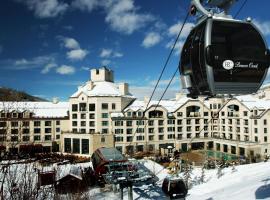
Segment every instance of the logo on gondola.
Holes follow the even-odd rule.
[[[225,60],[223,63],[223,68],[227,70],[231,70],[234,66],[234,62],[231,60]]]

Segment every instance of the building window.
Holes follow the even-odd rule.
[[[11,136],[11,141],[13,142],[18,141],[18,136]]]
[[[177,137],[178,140],[181,140],[182,138],[182,134],[178,134]]]
[[[254,133],[258,133],[257,129],[258,130],[259,129],[255,128],[254,129]]]
[[[170,132],[174,132],[175,131],[175,127],[167,127],[167,131]]]
[[[45,133],[51,133],[51,128],[45,128]]]
[[[210,114],[208,112],[204,112],[204,116],[208,116]]]
[[[154,139],[154,135],[150,135],[149,137],[149,141],[153,141]]]
[[[51,126],[51,121],[45,121],[45,126]]]
[[[69,153],[71,153],[71,138],[64,138],[64,152]]]
[[[95,129],[89,129],[89,133],[92,134],[96,133],[95,132]]]
[[[175,135],[173,134],[168,134],[167,138],[170,139],[175,139]]]
[[[158,139],[159,137],[159,140],[164,140],[164,135],[159,135]]]
[[[175,121],[171,119],[169,120],[167,120],[167,124],[175,124]]]
[[[95,111],[95,104],[89,104],[89,111]]]
[[[153,126],[154,124],[154,120],[149,120],[148,123],[149,126]]]
[[[94,127],[95,125],[95,121],[89,121],[89,125],[90,127]]]
[[[267,133],[267,128],[264,128],[264,133]]]
[[[18,129],[11,129],[11,134],[18,134]]]
[[[60,121],[58,119],[56,122],[56,125],[60,125]]]
[[[191,124],[191,120],[189,119],[187,119],[186,122],[186,124]]]
[[[267,142],[267,136],[264,137],[264,142]]]
[[[108,113],[102,113],[101,116],[102,114],[102,118],[108,118]]]
[[[115,126],[123,126],[123,121],[117,120],[119,121],[115,121]]]
[[[127,134],[132,134],[132,129],[127,129],[126,132],[127,130]]]
[[[18,122],[16,121],[12,121],[11,124],[12,127],[18,127]]]
[[[78,105],[76,104],[72,104],[72,111],[74,112],[78,111]]]
[[[108,121],[102,121],[102,126],[108,126]]]
[[[244,116],[248,116],[248,112],[246,111],[244,111],[243,114]]]
[[[254,120],[254,125],[257,125],[257,120]]]
[[[39,128],[34,128],[34,133],[37,134],[41,133],[41,129]]]
[[[72,121],[72,126],[77,126],[77,121]]]
[[[123,142],[123,137],[115,136],[115,142]]]
[[[136,133],[144,133],[144,128],[137,128]]]
[[[60,135],[56,135],[56,139],[60,139]]]
[[[164,133],[164,128],[158,128],[158,132],[160,133]]]
[[[268,120],[264,119],[264,125],[267,125],[267,121]]]
[[[79,111],[86,111],[86,103],[79,103]]]
[[[82,148],[81,151],[82,149],[82,154],[89,154],[89,140],[87,139],[82,139],[81,143],[82,141]]]
[[[191,131],[191,126],[188,126],[186,130],[189,131]]]
[[[123,134],[123,129],[115,129],[115,134]]]
[[[77,119],[77,114],[72,114],[72,119]]]
[[[127,138],[127,142],[132,142],[133,141],[133,137],[131,136],[127,136],[126,140]]]
[[[255,136],[255,142],[258,142],[258,138],[259,137]]]
[[[80,139],[75,139],[74,137],[73,142],[73,153],[78,154],[80,153]]]
[[[84,113],[81,114],[81,119],[86,119],[86,114]]]
[[[136,137],[137,141],[141,141],[144,140],[144,136],[138,136]]]
[[[23,136],[22,140],[23,138],[23,141],[29,141],[30,139],[30,137],[28,136]]]
[[[138,112],[138,117],[141,117],[142,116],[142,112]]]
[[[95,119],[95,114],[91,113],[90,115],[89,113],[89,119]]]
[[[101,142],[103,143],[107,142],[106,141],[105,137],[101,137]]]
[[[102,134],[108,134],[108,129],[102,129]]]
[[[50,141],[51,139],[51,135],[45,135],[45,141]]]
[[[30,130],[28,129],[23,129],[23,134],[29,134],[30,132]]]
[[[23,125],[24,127],[28,127],[29,125],[29,121],[23,121]]]
[[[132,121],[126,121],[126,126],[131,127],[132,125]]]
[[[131,117],[132,115],[132,113],[131,112],[127,112],[127,117]]]
[[[34,141],[40,141],[40,135],[35,135],[34,137]]]
[[[116,108],[116,104],[114,103],[112,103],[112,110],[115,110]]]
[[[84,127],[86,126],[86,121],[81,121],[81,126]]]
[[[102,103],[102,110],[108,110],[108,104],[106,103]]]
[[[39,126],[41,125],[41,122],[39,121],[34,121],[34,126],[38,127]]]
[[[16,113],[12,113],[12,118],[18,118],[18,114]]]
[[[7,123],[5,122],[0,122],[0,127],[6,127],[7,125]]]
[[[148,133],[154,133],[154,128],[148,128]]]
[[[62,130],[59,128],[60,127],[56,128],[56,132],[58,133]]]
[[[138,120],[137,122],[136,120],[136,125],[139,126],[140,125],[144,125],[144,121],[142,120]]]
[[[160,126],[164,125],[164,121],[162,120],[158,120],[158,125]]]
[[[182,132],[182,127],[178,127],[177,130],[178,132]]]
[[[177,112],[177,116],[180,117],[182,117],[182,112]]]

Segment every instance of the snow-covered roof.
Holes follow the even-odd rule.
[[[116,117],[114,118],[119,117],[124,117],[124,114],[120,112],[117,112],[113,113],[110,114],[112,119],[113,118]]]
[[[0,111],[12,112],[13,111],[23,112],[26,111],[33,112],[35,117],[55,118],[60,117],[67,117],[68,115],[67,113],[69,109],[69,102],[60,102],[56,103],[50,102],[0,102]]]
[[[236,99],[237,99],[250,109],[250,110],[255,108],[260,109],[269,109],[270,107],[270,101],[268,100],[261,99],[254,97],[256,96],[250,95],[244,95],[240,96],[237,96]]]
[[[98,82],[92,82],[93,86],[91,87],[87,84],[84,85],[79,87],[78,90],[70,97],[77,97],[82,93],[83,93],[88,96],[124,96],[134,98],[131,94],[123,95],[120,90],[118,85],[116,83],[104,81],[100,81]]]
[[[186,97],[183,97],[177,100],[173,99],[174,100],[164,100],[160,101],[159,106],[161,106],[165,108],[168,112],[173,112],[179,108],[181,106],[186,103],[190,99]],[[132,111],[145,110],[147,105],[147,102],[140,100],[136,100],[129,106],[125,109],[125,111],[132,110]],[[158,101],[154,100],[149,103],[148,108],[149,108],[158,104]]]

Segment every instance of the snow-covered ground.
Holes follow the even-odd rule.
[[[189,191],[186,200],[243,200],[266,199],[270,199],[270,162],[263,162],[265,163],[260,163],[237,166],[232,171],[232,167],[226,168],[222,171],[223,175],[219,178],[217,178],[217,169],[205,171],[205,183],[194,185]],[[134,187],[133,198],[135,200],[148,200],[152,199],[157,200],[168,199],[162,192],[161,187],[163,179],[168,175],[168,171],[158,164],[148,160],[144,162],[145,167],[157,174],[159,181],[155,185],[151,184],[145,185],[138,187]],[[119,193],[107,192],[102,192],[97,188],[90,190],[90,196],[98,200],[119,200]],[[192,179],[195,180],[201,176],[201,168],[195,168],[192,172]],[[128,200],[127,192],[125,189],[124,195],[124,199]]]
[[[217,173],[218,169],[209,170],[205,170],[205,174],[204,183],[198,183],[202,173],[202,168],[197,168],[193,169],[191,174],[193,185],[189,191],[186,200],[241,200],[270,199],[270,162],[259,163],[246,165],[236,166],[234,171],[231,166],[222,170],[223,175],[218,178]],[[149,200],[151,199],[158,200],[168,199],[162,191],[161,186],[164,179],[168,174],[168,170],[165,169],[160,165],[150,160],[141,160],[141,168],[147,169],[156,175],[157,182],[154,184],[150,182],[145,184],[139,185],[133,187],[133,200]],[[88,192],[84,194],[87,199],[100,200],[120,200],[120,193],[114,193],[109,187],[101,188],[96,187],[94,188],[90,188]],[[47,167],[49,169],[43,168],[44,171],[56,168],[58,172],[62,172],[57,175],[61,177],[63,176],[71,171],[73,165],[67,164],[67,165]],[[82,168],[91,166],[91,163],[75,164]],[[128,196],[127,189],[124,189],[124,199],[127,200]],[[22,169],[23,164],[20,164],[18,169]],[[34,173],[33,166],[29,172]],[[66,199],[64,195],[62,199]]]

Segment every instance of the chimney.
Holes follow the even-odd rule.
[[[94,85],[92,81],[91,80],[86,82],[87,88],[87,90],[90,90],[88,91],[92,90]]]
[[[119,83],[119,89],[121,94],[124,95],[128,95],[129,94],[129,90],[128,85],[127,83]]]

